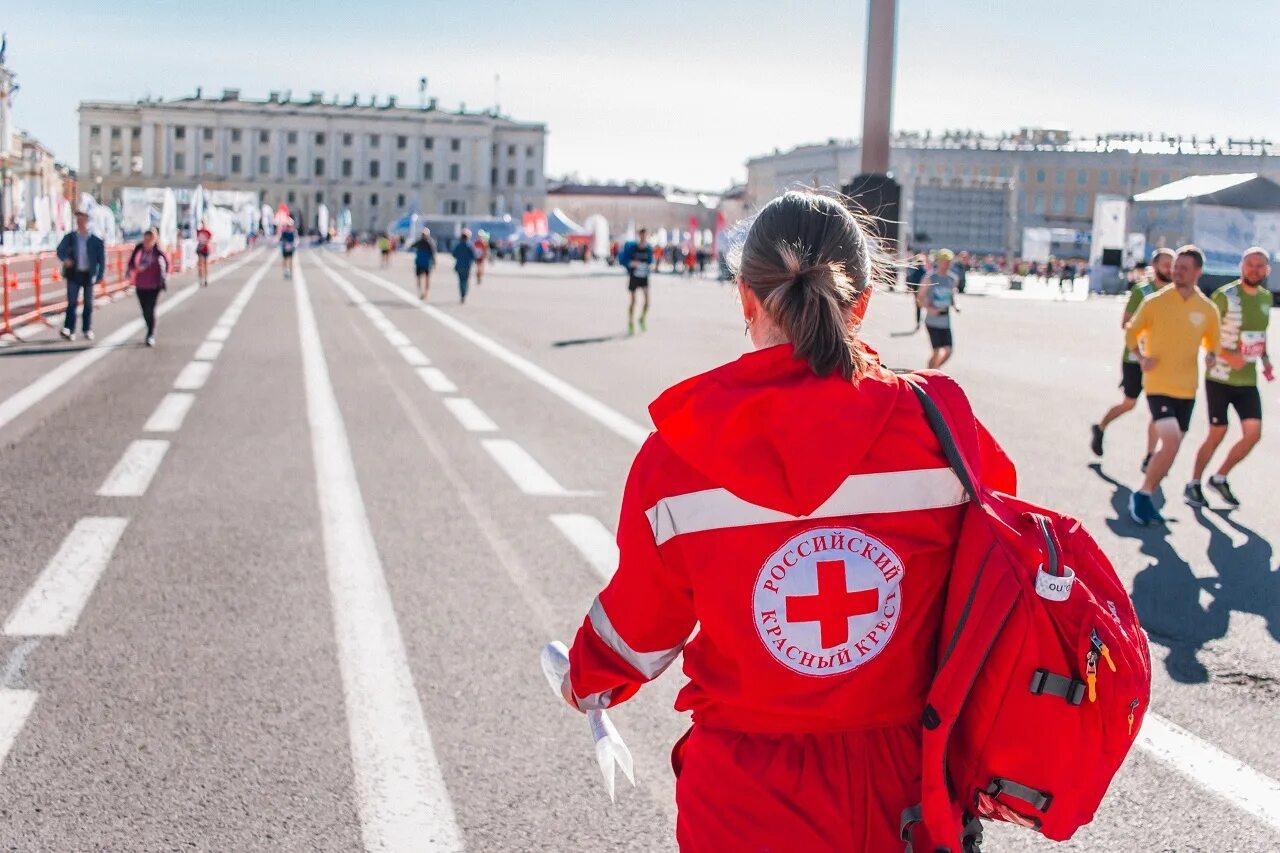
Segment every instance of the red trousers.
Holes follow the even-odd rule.
[[[677,839],[681,853],[792,853],[799,850],[808,853],[901,853],[905,846],[898,836],[901,812],[920,800],[920,725],[916,723],[849,732],[773,735],[745,733],[695,724],[672,752],[677,777]]]

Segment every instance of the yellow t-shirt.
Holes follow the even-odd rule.
[[[1214,303],[1197,288],[1185,299],[1175,286],[1171,285],[1144,299],[1126,329],[1126,343],[1131,351],[1140,345],[1146,356],[1156,359],[1155,367],[1144,375],[1144,387],[1148,395],[1167,396],[1179,399],[1194,399],[1199,385],[1199,350],[1202,345],[1207,351],[1216,353],[1220,345],[1219,313]]]

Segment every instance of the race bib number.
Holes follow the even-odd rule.
[[[1254,362],[1259,361],[1265,352],[1266,346],[1265,332],[1255,331],[1246,331],[1240,333],[1240,353],[1247,361]]]
[[[637,263],[633,271],[633,275],[638,278],[647,278],[649,274],[649,265],[646,263]]]

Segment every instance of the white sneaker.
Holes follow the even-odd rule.
[[[95,339],[95,335],[93,331],[84,331],[84,338],[88,341],[92,341]]]
[[[148,335],[145,340],[146,347],[154,347],[156,344],[156,340],[154,335]]]
[[[72,341],[75,339],[75,332],[64,327],[60,329],[60,334],[65,340]]]

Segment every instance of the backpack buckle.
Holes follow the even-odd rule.
[[[1057,696],[1075,707],[1080,705],[1084,698],[1086,687],[1085,682],[1052,673],[1044,669],[1037,669],[1033,674],[1029,689],[1032,694],[1047,694]]]
[[[1038,811],[1042,813],[1047,812],[1053,800],[1052,795],[1027,786],[1012,780],[994,777],[985,792],[994,799],[1005,793],[1029,804]]]

